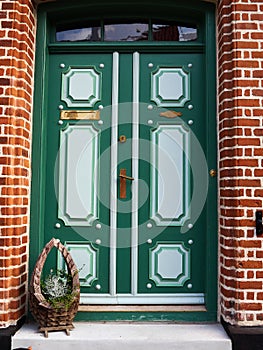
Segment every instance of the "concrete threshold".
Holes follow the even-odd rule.
[[[33,350],[70,350],[74,349],[79,350],[85,350],[89,349],[96,350],[194,350],[232,350],[231,341],[220,324],[184,324],[150,323],[103,323],[75,322],[75,329],[71,331],[68,337],[64,331],[49,332],[48,338],[45,338],[43,333],[39,333],[37,325],[33,324],[26,324],[12,337],[12,349],[21,347],[26,348],[31,346]]]

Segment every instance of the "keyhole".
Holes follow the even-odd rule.
[[[125,143],[127,138],[126,137],[125,135],[121,135],[119,138],[119,142],[124,143]]]

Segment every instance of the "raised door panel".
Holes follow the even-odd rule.
[[[192,202],[193,194],[199,188],[200,178],[195,176],[193,166],[198,161],[200,152],[204,157],[203,148],[205,144],[205,123],[204,102],[205,90],[202,82],[203,58],[202,54],[181,54],[140,54],[140,139],[139,150],[140,154],[139,187],[139,216],[138,279],[138,291],[143,295],[162,296],[164,304],[168,300],[173,303],[179,303],[183,300],[187,303],[204,303],[205,275],[204,270],[206,262],[205,257],[205,235],[206,223],[205,210],[196,221],[194,214],[201,203]],[[207,176],[205,167],[198,175]],[[145,187],[147,183],[148,194]]]
[[[151,177],[150,181],[151,185],[150,192],[150,218],[154,221],[157,226],[164,226],[168,225],[175,226],[182,226],[185,221],[189,219],[190,189],[190,160],[189,129],[185,126],[181,124],[161,124],[155,129],[151,131]]]
[[[68,70],[62,73],[62,79],[61,100],[65,102],[68,107],[94,107],[97,102],[101,100],[102,77],[102,73],[97,71],[95,67],[86,66],[77,68],[69,67]]]
[[[77,55],[69,54],[50,55],[50,66],[48,90],[49,96],[46,115],[47,119],[46,128],[47,155],[46,182],[45,227],[45,240],[55,237],[66,243],[76,261],[77,266],[80,271],[81,283],[81,293],[88,294],[109,294],[109,266],[110,254],[109,250],[110,234],[109,230],[110,224],[110,182],[108,174],[110,173],[110,158],[107,152],[110,148],[111,140],[110,136],[112,81],[112,55],[86,54]],[[47,268],[54,267],[56,258],[52,256],[53,262],[47,261]],[[61,262],[57,261],[59,267]]]
[[[91,226],[94,221],[99,218],[98,197],[99,169],[99,136],[100,132],[91,125],[84,125],[78,124],[76,125],[68,125],[66,129],[61,130],[60,137],[59,166],[59,182],[58,203],[59,207],[58,212],[58,217],[63,221],[65,225],[80,226]]]

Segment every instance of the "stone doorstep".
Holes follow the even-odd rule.
[[[44,337],[43,333],[39,333],[36,324],[26,324],[12,337],[12,349],[22,347],[26,348],[31,346],[33,350],[85,350],[89,349],[96,350],[231,350],[232,347],[230,339],[220,324],[190,324],[132,323],[102,323],[76,322],[74,331],[73,329],[68,337],[64,331],[50,332],[47,339]]]

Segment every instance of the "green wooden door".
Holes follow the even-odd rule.
[[[196,188],[207,190],[207,172],[202,148],[206,150],[206,137],[207,133],[204,103],[204,78],[203,55],[199,53],[164,53],[114,52],[101,54],[51,54],[49,66],[47,127],[47,152],[45,218],[45,241],[55,236],[67,246],[80,270],[82,302],[88,304],[204,304],[206,269],[206,249],[207,211],[203,209],[202,198],[198,199],[199,214],[196,208]],[[49,263],[64,267],[59,257],[52,256]]]

